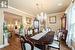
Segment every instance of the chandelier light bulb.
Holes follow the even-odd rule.
[[[42,12],[41,13],[37,15],[37,19],[41,22],[44,20],[46,20],[47,16],[47,14]]]
[[[45,12],[44,17],[45,20],[47,18],[47,14]]]

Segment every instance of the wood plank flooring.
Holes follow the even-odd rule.
[[[6,48],[1,48],[0,50],[21,50],[21,45],[18,37],[13,34],[9,41],[9,46],[5,47]],[[61,42],[61,46],[60,50],[70,50],[65,44],[64,42]],[[57,50],[55,49],[51,48],[53,49],[50,50]]]
[[[6,47],[1,49],[0,50],[21,50],[21,46],[19,38],[14,34],[12,34],[12,36],[9,40],[9,46]]]

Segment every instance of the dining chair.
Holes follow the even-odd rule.
[[[24,39],[26,38],[22,36],[20,37],[21,41],[20,39],[21,43],[21,46],[22,50],[42,50],[34,46],[34,44],[30,41],[26,39]]]
[[[61,36],[61,32],[60,32],[56,35],[54,35],[54,39],[52,43],[53,44],[48,44],[48,49],[49,50],[49,48],[52,48],[60,50],[60,44]]]

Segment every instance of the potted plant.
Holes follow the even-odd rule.
[[[8,38],[9,32],[8,31],[7,24],[5,23],[3,23],[3,44],[8,44]]]
[[[22,35],[23,35],[24,31],[23,33],[24,30],[24,28],[23,24],[21,24],[19,30],[19,34]]]

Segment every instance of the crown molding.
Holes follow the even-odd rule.
[[[48,14],[48,16],[52,16],[58,14],[62,14],[63,13],[64,15],[65,11],[62,12],[54,13]]]
[[[10,6],[8,6],[8,9],[12,9],[22,13],[25,14],[29,15],[34,17],[34,15],[28,13],[15,8]]]

